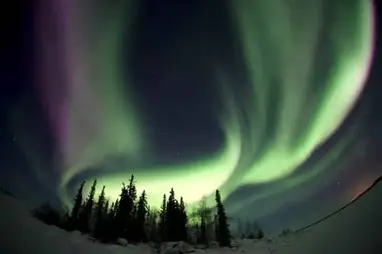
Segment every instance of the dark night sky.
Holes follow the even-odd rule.
[[[163,165],[188,162],[215,152],[223,145],[223,133],[218,127],[218,120],[213,114],[215,106],[219,103],[214,85],[213,65],[219,63],[227,70],[226,74],[233,77],[239,83],[247,81],[238,47],[238,43],[233,34],[233,30],[228,21],[228,9],[218,1],[146,1],[141,1],[141,6],[135,26],[130,58],[126,60],[126,66],[130,66],[134,89],[139,96],[139,104],[150,124],[148,135],[152,141],[152,163]],[[22,1],[12,1],[13,9],[7,11],[14,12],[2,25],[1,69],[0,78],[1,87],[0,102],[0,186],[33,203],[40,202],[46,199],[58,200],[57,187],[60,181],[60,175],[54,165],[57,152],[54,136],[44,112],[34,75],[34,46],[35,29],[33,25],[35,7]],[[380,28],[381,18],[377,16],[377,33],[375,51],[370,73],[364,90],[354,109],[334,136],[313,154],[309,161],[308,166],[319,162],[334,143],[341,139],[341,132],[358,123],[361,130],[348,148],[345,156],[337,166],[342,169],[319,175],[320,181],[309,199],[300,197],[260,217],[260,221],[271,230],[287,226],[285,220],[294,228],[310,222],[349,201],[351,194],[366,188],[377,176],[382,174],[380,153],[382,146],[382,118],[380,113],[382,109],[381,64],[381,41]],[[277,181],[264,186],[245,186],[230,196],[227,202],[233,201],[278,184]],[[39,157],[34,166],[19,141],[15,129],[22,130],[29,137],[27,147],[38,150]],[[15,123],[11,121],[15,108],[23,112],[23,121]],[[256,203],[251,211],[255,211],[257,206],[272,206],[274,200],[267,200],[260,204]],[[304,192],[311,181],[295,187],[294,192]],[[42,176],[36,177],[35,166],[47,168]],[[309,170],[305,165],[296,172]],[[278,200],[283,199],[284,194],[274,198]],[[381,6],[376,6],[377,13],[381,11]],[[61,82],[56,82],[57,90]]]

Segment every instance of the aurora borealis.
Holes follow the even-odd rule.
[[[127,182],[130,175],[135,174],[139,190],[146,189],[150,205],[159,205],[163,195],[172,187],[190,206],[204,197],[212,204],[214,191],[219,188],[227,199],[227,209],[235,214],[258,201],[266,204],[256,215],[260,217],[278,210],[287,202],[295,202],[310,198],[342,171],[347,157],[364,130],[362,122],[354,120],[350,126],[343,127],[362,93],[369,75],[374,49],[375,20],[373,6],[369,1],[351,0],[345,5],[339,1],[322,0],[308,1],[298,0],[230,1],[223,7],[216,7],[217,3],[197,4],[202,10],[188,19],[180,14],[170,14],[182,20],[171,28],[177,31],[166,37],[166,29],[153,31],[146,27],[172,12],[186,12],[187,5],[168,3],[161,9],[149,1],[91,1],[53,0],[37,6],[33,24],[34,38],[33,77],[34,88],[54,144],[50,157],[51,169],[42,166],[43,156],[33,148],[34,138],[19,125],[19,112],[13,108],[10,119],[17,141],[33,168],[33,174],[42,185],[48,185],[50,178],[47,173],[54,175],[55,183],[51,188],[65,205],[71,206],[73,192],[84,177],[89,182],[97,178],[99,186],[106,185],[106,193],[114,199],[119,195],[122,182]],[[165,94],[146,90],[166,90],[164,83],[179,74],[181,81],[172,81],[175,91],[196,89],[195,94],[209,94],[199,101],[197,96],[190,93],[189,108],[206,109],[199,113],[215,124],[214,128],[206,127],[203,139],[219,136],[217,144],[209,145],[202,139],[198,147],[191,145],[193,128],[182,130],[182,139],[174,142],[201,152],[176,162],[157,159],[168,147],[158,141],[158,119],[165,116],[153,113],[161,107],[176,110],[176,105],[164,101],[175,100],[169,96],[156,103],[148,93]],[[193,76],[205,76],[182,62],[200,64],[209,77],[201,84],[192,84]],[[214,9],[225,9],[224,22],[214,21]],[[188,111],[179,106],[183,119],[199,119],[188,115]],[[140,33],[157,33],[156,40],[150,41]],[[168,117],[161,125],[177,125],[176,121]],[[156,21],[146,9],[157,8]],[[237,198],[229,198],[241,191],[246,193]],[[137,62],[150,67],[139,69]],[[157,79],[151,78],[152,72],[159,73]],[[363,110],[354,119],[363,119]],[[203,126],[194,128],[194,132],[203,131]],[[205,153],[204,146],[215,147]],[[218,38],[220,33],[230,34],[223,38]],[[197,126],[191,120],[184,125]],[[160,56],[155,50],[161,51],[166,57]],[[247,191],[251,186],[259,189]],[[186,66],[180,75],[181,66]]]

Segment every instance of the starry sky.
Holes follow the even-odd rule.
[[[26,4],[21,1],[13,1],[12,16],[3,24],[4,44],[2,48],[0,114],[0,186],[34,205],[46,200],[70,206],[71,198],[80,182],[97,178],[100,185],[106,184],[106,191],[112,199],[118,195],[122,182],[127,182],[131,173],[136,176],[138,188],[147,190],[150,204],[158,207],[162,195],[172,187],[193,207],[203,196],[213,205],[213,191],[219,187],[225,199],[226,207],[231,216],[258,220],[268,231],[276,231],[286,227],[298,228],[316,220],[353,199],[382,174],[380,150],[382,146],[381,87],[381,59],[379,6],[368,1],[315,0],[309,1],[165,1],[94,1],[54,0],[48,3],[41,1]]]

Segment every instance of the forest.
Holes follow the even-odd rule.
[[[150,208],[145,190],[138,194],[134,175],[131,175],[128,185],[122,184],[120,195],[116,200],[112,201],[106,197],[106,186],[102,186],[99,196],[95,197],[97,190],[97,179],[93,182],[88,195],[84,196],[85,181],[82,182],[73,201],[73,207],[62,213],[54,209],[47,203],[32,211],[33,215],[48,225],[54,225],[68,231],[79,231],[83,234],[88,234],[94,239],[104,243],[112,243],[123,241],[130,243],[151,242],[159,244],[163,242],[176,242],[183,241],[188,243],[209,246],[212,241],[216,242],[222,247],[230,247],[232,236],[226,213],[219,190],[215,191],[215,207],[208,207],[205,199],[201,200],[199,206],[192,212],[187,213],[185,202],[181,196],[178,200],[172,187],[168,194],[163,194],[163,199],[160,209]],[[241,238],[261,238],[265,235],[259,227],[256,231],[249,232]]]

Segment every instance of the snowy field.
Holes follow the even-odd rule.
[[[261,240],[236,240],[238,247],[231,249],[224,248],[202,249],[196,249],[192,247],[185,248],[184,253],[204,253],[208,254],[221,253],[242,253],[265,254],[271,253],[294,254],[373,254],[382,253],[382,180],[350,205],[327,219],[305,230],[287,236]],[[42,254],[73,254],[88,253],[95,254],[102,253],[115,254],[119,253],[130,254],[149,254],[157,252],[147,245],[140,245],[136,246],[105,245],[89,240],[88,237],[75,232],[69,233],[55,227],[45,225],[31,216],[28,207],[18,200],[0,193],[0,202],[2,206],[0,220],[0,254],[9,254],[35,253]],[[178,249],[169,246],[164,248],[161,253],[170,254],[180,253]]]

